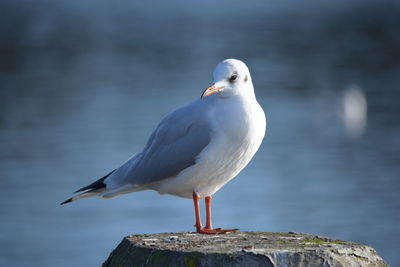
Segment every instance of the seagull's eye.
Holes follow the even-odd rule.
[[[237,75],[236,74],[232,74],[234,75],[230,76],[229,81],[232,82],[236,80],[237,79]]]

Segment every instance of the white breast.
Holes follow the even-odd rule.
[[[228,99],[221,99],[209,108],[208,115],[213,131],[210,144],[200,153],[197,159],[196,164],[182,171],[178,176],[166,180],[158,184],[153,188],[162,194],[170,194],[177,195],[182,197],[191,198],[194,191],[198,193],[201,197],[212,195],[226,183],[233,178],[247,165],[258,149],[264,136],[266,124],[264,112],[255,99],[247,99],[240,97],[233,97]],[[251,104],[247,101],[253,101]]]

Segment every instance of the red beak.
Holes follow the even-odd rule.
[[[212,85],[205,89],[201,96],[201,100],[202,99],[205,97],[218,92],[223,88],[223,86],[217,87],[216,88],[214,84],[212,84]]]

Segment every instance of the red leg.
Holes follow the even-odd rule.
[[[193,198],[195,211],[196,221],[195,228],[196,226],[197,231],[199,231],[199,229],[203,228],[201,222],[200,209],[199,205],[199,201],[200,195],[194,192],[193,193]]]
[[[205,197],[206,214],[206,227],[204,228],[208,229],[212,229],[211,216],[211,202],[212,198],[211,196],[207,196],[208,197]]]
[[[230,232],[234,232],[238,230],[239,229],[224,229],[218,228],[214,229],[212,228],[211,217],[211,201],[212,197],[210,196],[205,197],[206,211],[206,227],[204,228],[202,227],[200,214],[199,199],[200,198],[199,194],[198,194],[194,192],[193,194],[193,198],[195,210],[196,218],[196,224],[195,226],[198,233],[207,234],[224,234]]]

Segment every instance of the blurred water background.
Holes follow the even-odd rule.
[[[0,1],[0,146],[0,266],[99,266],[124,236],[135,233],[193,231],[194,215],[191,201],[150,191],[126,195],[107,200],[92,198],[64,206],[57,205],[77,189],[93,181],[119,165],[143,146],[151,132],[163,116],[175,108],[199,97],[203,89],[211,83],[211,71],[220,60],[232,57],[244,60],[251,70],[258,99],[267,114],[268,126],[266,138],[258,153],[246,169],[214,196],[214,225],[220,227],[236,227],[242,230],[277,231],[294,231],[325,235],[372,245],[391,266],[400,266],[399,246],[400,232],[400,104],[400,3],[392,1],[206,1],[191,3],[183,1]]]

